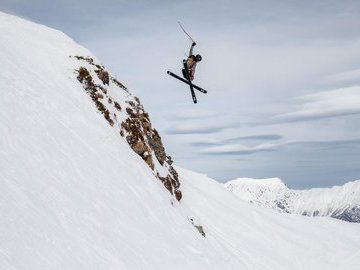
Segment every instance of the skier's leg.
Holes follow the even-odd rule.
[[[187,73],[185,69],[182,69],[182,73],[184,78],[187,80],[189,80],[188,77]]]

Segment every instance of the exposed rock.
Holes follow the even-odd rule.
[[[194,225],[195,227],[203,237],[206,237],[206,235],[204,231],[202,226],[200,225]]]
[[[167,156],[166,158],[167,158],[166,162],[170,165],[174,164],[173,163],[171,156]]]
[[[190,220],[192,224],[198,231],[203,237],[206,237],[206,235],[202,226],[200,225],[196,225],[193,219],[191,217]]]
[[[155,167],[153,161],[152,156],[148,153],[150,152],[145,151],[147,152],[144,152],[143,156],[142,154],[141,156],[147,165],[148,165],[153,171]]]
[[[94,102],[96,107],[103,115],[110,125],[119,127],[119,134],[124,137],[133,151],[139,155],[154,173],[157,178],[161,180],[166,189],[180,202],[182,195],[180,188],[180,184],[176,170],[171,165],[173,162],[170,156],[166,156],[165,148],[164,148],[159,134],[156,129],[152,128],[148,113],[145,111],[138,98],[130,94],[125,86],[107,72],[104,67],[95,63],[92,58],[80,56],[75,56],[76,59],[83,61],[96,68],[87,68],[83,66],[79,68],[77,78],[91,98]],[[123,109],[118,101],[109,95],[106,85],[110,85],[110,82],[125,91],[128,100],[125,101],[124,111],[121,124],[118,122],[117,117],[114,111],[122,112]],[[169,172],[166,176],[161,176],[156,169],[155,162],[157,162]],[[91,74],[92,72],[96,74],[98,78],[102,81],[103,85],[96,84]],[[101,100],[108,101],[105,105]],[[152,157],[156,157],[155,161]]]
[[[121,88],[125,90],[127,90],[127,88],[121,83],[116,79],[112,77],[111,76],[111,81],[116,85]]]
[[[75,58],[79,60],[83,60],[96,67],[99,69],[104,69],[104,67],[100,65],[94,63],[94,60],[90,57],[78,56],[74,56]]]
[[[136,142],[132,145],[133,150],[137,153],[137,154],[142,155],[144,152],[149,150],[149,149],[146,144],[142,141],[138,141]]]
[[[355,205],[357,206],[350,207],[342,211],[337,211],[330,216],[332,217],[346,221],[350,222],[359,223],[360,223],[360,205]]]
[[[77,79],[82,83],[84,88],[89,94],[91,98],[94,102],[97,108],[104,116],[104,117],[112,127],[114,125],[114,121],[111,119],[110,114],[107,108],[98,100],[104,98],[104,96],[98,91],[100,91],[104,93],[104,89],[95,84],[94,84],[92,76],[91,76],[89,71],[84,67],[80,67],[78,71],[77,69],[78,74]]]
[[[115,101],[114,102],[114,107],[119,111],[121,111],[121,107],[119,103]]]
[[[100,93],[95,93],[97,99],[102,99],[105,97]]]
[[[179,190],[175,190],[175,193],[174,191],[176,199],[179,201],[182,199],[182,192]]]
[[[154,151],[157,158],[160,164],[163,165],[166,158],[166,155],[165,150],[161,141],[161,138],[158,133],[155,129],[153,129],[151,135],[151,137],[148,137],[150,146]]]
[[[109,73],[106,71],[102,69],[97,69],[99,70],[95,70],[95,72],[100,80],[102,81],[104,85],[109,85]]]

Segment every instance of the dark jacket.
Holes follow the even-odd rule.
[[[193,54],[193,49],[194,45],[192,45],[189,52],[189,57],[188,57],[186,62],[188,70],[189,70],[190,79],[193,80],[194,78],[195,71],[197,62],[195,60],[195,56]]]

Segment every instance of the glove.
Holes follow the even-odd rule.
[[[192,44],[192,47],[196,45],[196,43],[194,41]]]

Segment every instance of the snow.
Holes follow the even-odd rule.
[[[231,191],[242,199],[246,201],[253,202],[258,202],[257,199],[261,197],[261,201],[264,205],[268,205],[279,197],[279,194],[283,193],[287,188],[280,178],[276,178],[264,179],[240,178],[239,179],[233,180],[225,183],[225,187]],[[261,204],[260,202],[257,204]]]
[[[227,250],[224,256],[228,259],[237,258],[244,269],[357,269],[360,256],[359,250],[360,241],[359,232],[360,228],[358,224],[348,223],[328,218],[312,218],[295,215],[285,215],[244,202],[230,192],[221,184],[204,175],[178,168],[182,182],[183,192],[191,198],[184,197],[184,204],[191,209],[201,218],[200,223],[205,224],[204,229],[210,242],[217,243]],[[348,249],[349,245],[353,245],[353,249]]]
[[[1,13],[0,62],[1,118],[0,169],[1,173],[0,206],[1,219],[0,228],[0,269],[144,269],[149,265],[154,268],[181,269],[186,268],[195,269],[208,264],[206,260],[208,250],[186,218],[178,214],[171,204],[172,197],[139,156],[132,151],[125,140],[111,128],[95,108],[76,78],[77,61],[68,55],[91,55],[87,50],[79,46],[62,33]],[[194,260],[194,250],[200,250],[195,256]],[[179,240],[187,244],[178,245]]]
[[[315,216],[330,216],[339,217],[346,210],[360,208],[360,180],[349,182],[342,186],[335,186],[331,188],[317,188],[306,190],[293,190],[288,188],[280,178],[266,179],[237,178],[239,179],[229,181],[223,185],[241,199],[259,205],[273,208],[281,212],[285,212]],[[354,220],[359,220],[359,216],[354,216]]]
[[[86,49],[80,46],[61,32],[8,15],[0,12],[0,217],[0,269],[222,269],[357,269],[360,256],[360,229],[358,225],[327,218],[314,219],[295,215],[284,215],[246,203],[226,190],[222,185],[204,175],[177,168],[182,186],[183,198],[180,203],[173,198],[140,157],[134,153],[125,140],[104,119],[77,80],[75,70],[79,64],[77,60],[68,56],[81,55],[96,58]],[[123,104],[129,96],[117,89],[113,89],[119,103]],[[202,236],[192,224],[191,219],[196,226],[202,226],[206,235]]]

